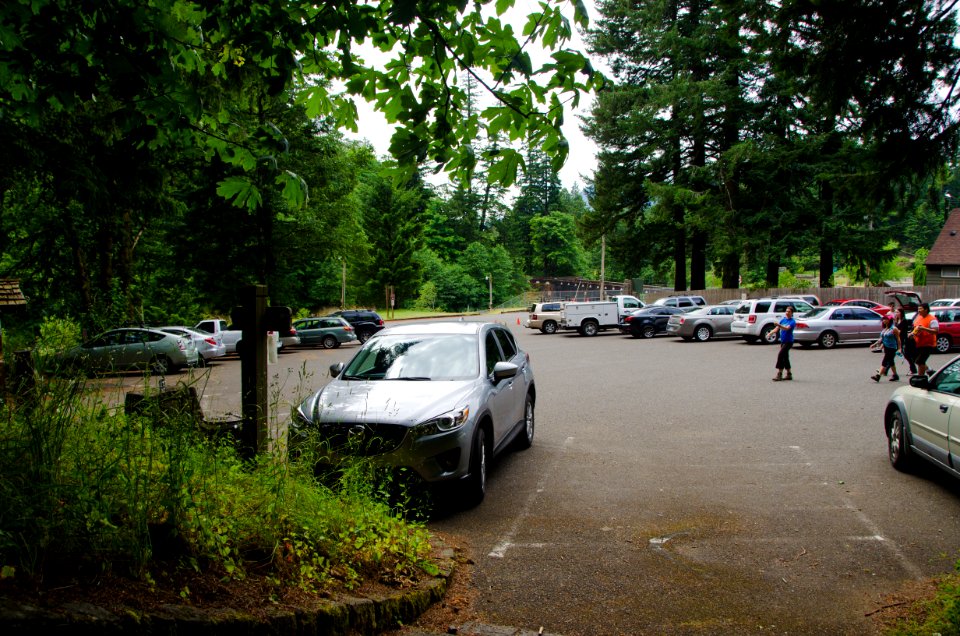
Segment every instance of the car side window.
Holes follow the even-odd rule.
[[[680,301],[679,299],[679,306],[682,307],[692,307],[693,303],[689,300],[685,299],[681,299]]]
[[[505,360],[511,360],[517,353],[517,348],[510,333],[502,329],[497,329],[494,332],[500,345]]]
[[[768,313],[770,309],[770,302],[759,302],[756,304],[755,313]]]
[[[485,342],[486,360],[486,370],[489,376],[492,372],[497,362],[502,361],[502,355],[499,348],[493,331],[491,331],[486,334]]]
[[[951,364],[940,372],[932,382],[933,388],[938,391],[949,393],[960,393],[960,361]]]

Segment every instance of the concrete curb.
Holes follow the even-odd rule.
[[[455,565],[454,550],[441,546],[437,565],[440,573],[409,589],[369,598],[342,596],[333,600],[319,600],[315,607],[275,612],[263,620],[236,610],[205,610],[189,606],[168,605],[148,615],[131,610],[115,613],[89,603],[69,603],[59,607],[43,608],[0,597],[0,631],[7,634],[46,636],[52,634],[68,634],[72,636],[130,634],[156,636],[304,636],[374,634],[412,622],[445,594]]]

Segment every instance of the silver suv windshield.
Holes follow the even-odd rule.
[[[460,334],[404,334],[375,337],[357,354],[344,371],[341,378],[345,380],[466,380],[479,376],[479,354],[476,336]]]

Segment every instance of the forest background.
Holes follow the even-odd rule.
[[[957,27],[954,1],[598,0],[589,24],[583,2],[420,3],[395,1],[375,5],[124,0],[86,9],[66,0],[21,1],[0,6],[0,247],[0,276],[19,279],[30,304],[3,322],[27,328],[53,316],[76,319],[92,330],[134,322],[192,324],[203,315],[228,313],[244,284],[267,283],[272,302],[306,313],[341,305],[384,307],[386,286],[394,287],[398,306],[458,310],[487,306],[490,283],[495,305],[515,301],[533,276],[600,276],[602,237],[606,280],[634,279],[684,289],[833,285],[836,276],[872,284],[910,272],[938,235],[953,193],[960,197],[957,167]],[[570,149],[559,133],[565,111],[592,92],[595,101],[583,129],[598,146],[598,168],[583,187],[563,188],[557,173]],[[367,99],[396,124],[389,158],[342,134],[348,128],[363,130],[353,99]],[[361,43],[379,48],[391,61],[366,64],[356,48]],[[565,47],[574,28],[584,32],[586,54]],[[513,25],[499,18],[513,5],[531,15]],[[542,64],[529,54],[534,42],[550,51]],[[435,186],[427,176],[446,170],[450,183]]]

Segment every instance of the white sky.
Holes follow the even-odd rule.
[[[563,187],[569,189],[578,183],[581,191],[585,185],[584,177],[591,178],[596,166],[596,145],[583,134],[580,129],[581,122],[578,115],[588,115],[593,100],[592,95],[582,93],[579,107],[575,110],[569,106],[564,118],[563,132],[569,143],[570,152],[565,164],[559,173]],[[365,139],[372,145],[379,156],[389,155],[389,142],[394,128],[368,103],[359,98],[357,105],[359,116],[359,135],[344,130],[345,137],[352,139]],[[518,16],[513,24],[519,28],[525,21],[526,15],[538,9],[539,0],[517,0],[513,10]],[[564,47],[585,52],[585,45],[579,33],[575,31],[572,39]],[[592,24],[596,17],[593,0],[584,0]],[[566,3],[561,10],[573,26],[573,7]],[[605,65],[597,60],[592,60],[595,69],[604,69]],[[442,174],[430,181],[435,183],[442,183],[446,181]],[[376,56],[364,50],[363,55],[371,59]],[[531,51],[535,66],[538,63],[538,57]]]

